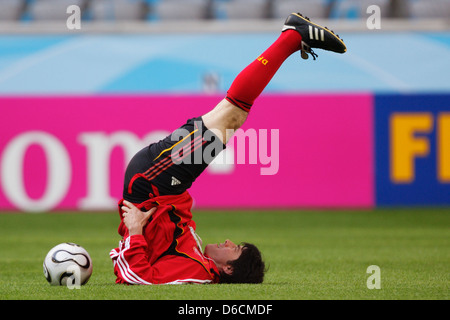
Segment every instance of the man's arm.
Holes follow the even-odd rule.
[[[123,212],[123,221],[126,227],[128,228],[130,236],[135,235],[142,235],[143,227],[148,223],[148,219],[153,215],[157,208],[155,207],[146,212],[141,211],[135,206],[131,202],[124,200],[121,208]]]
[[[156,211],[156,207],[146,212],[141,211],[128,201],[124,201],[122,206],[123,214],[123,221],[129,232],[129,236],[122,241],[119,248],[112,250],[110,255],[114,262],[115,273],[123,282],[131,284],[153,284],[153,269],[149,262],[147,251],[147,242],[142,234],[143,228],[147,223],[152,214]]]

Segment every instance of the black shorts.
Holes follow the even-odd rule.
[[[133,157],[126,170],[124,182],[123,198],[134,203],[141,203],[154,196],[163,195],[177,195],[186,191],[217,155],[226,148],[221,140],[204,126],[202,118],[198,117],[190,119],[182,126],[165,138],[144,148]]]

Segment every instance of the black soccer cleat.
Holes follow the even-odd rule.
[[[345,44],[341,38],[331,30],[311,22],[309,18],[304,16],[299,13],[292,13],[286,20],[282,32],[292,29],[300,33],[302,40],[302,44],[301,55],[303,59],[308,59],[307,53],[311,54],[314,60],[315,60],[317,56],[311,48],[316,48],[341,53],[346,53],[347,49]]]

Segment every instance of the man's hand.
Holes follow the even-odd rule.
[[[124,199],[122,208],[123,212],[123,221],[126,227],[128,228],[130,237],[132,235],[142,234],[143,227],[147,224],[148,220],[156,210],[157,208],[155,207],[146,212],[143,212],[136,207],[131,203],[125,200]]]

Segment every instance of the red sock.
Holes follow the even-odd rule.
[[[285,60],[292,54],[301,49],[301,36],[296,30],[287,30],[281,34],[279,38],[256,60],[246,67],[235,79],[227,93],[226,99],[236,106],[248,112],[256,99],[268,84]]]

